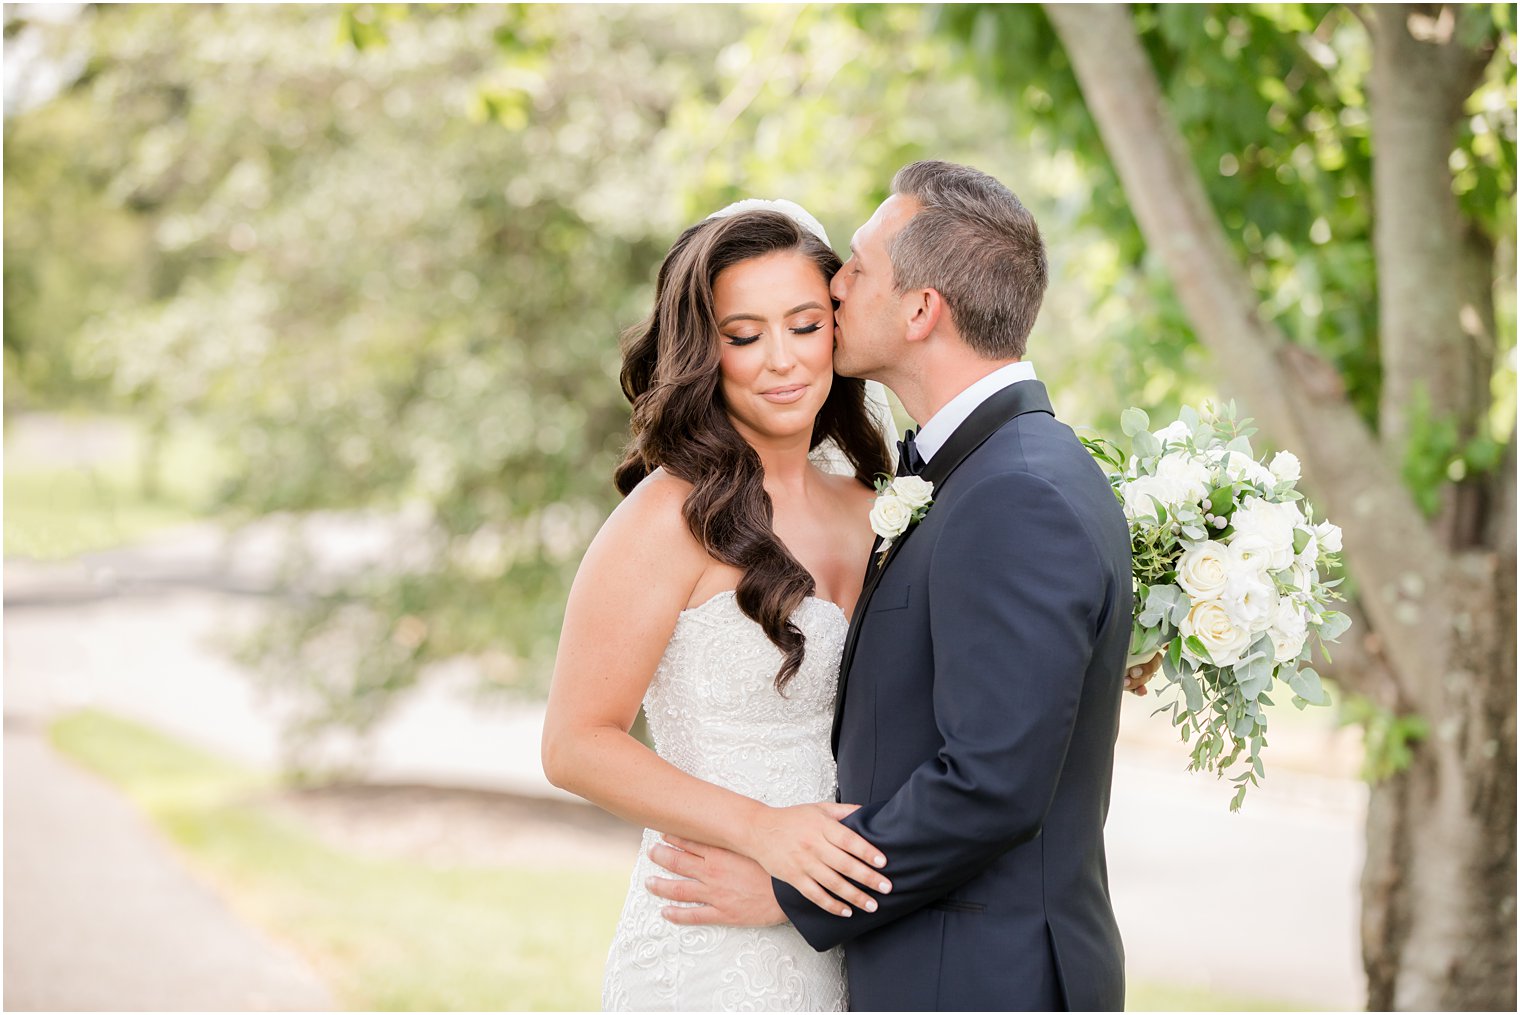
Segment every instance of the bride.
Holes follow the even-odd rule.
[[[663,902],[644,887],[658,872],[647,853],[663,832],[741,852],[840,919],[877,905],[859,886],[889,892],[878,850],[838,821],[856,807],[838,803],[830,738],[838,664],[872,545],[873,478],[891,471],[886,436],[892,429],[884,398],[832,370],[834,316],[828,283],[841,264],[816,220],[792,203],[746,201],[685,230],[660,267],[651,317],[628,336],[621,377],[633,407],[631,444],[615,479],[625,497],[588,548],[569,595],[544,730],[542,762],[551,781],[626,819],[647,826],[607,965],[602,1005],[609,1010],[845,1010],[848,1001],[839,949],[816,953],[789,924],[758,928],[677,926],[661,917]],[[656,747],[652,752],[628,733],[642,702]]]

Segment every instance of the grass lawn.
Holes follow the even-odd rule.
[[[127,543],[157,529],[193,520],[206,514],[224,466],[208,436],[187,426],[166,438],[159,468],[160,488],[155,497],[143,489],[140,465],[144,445],[140,426],[124,420],[129,438],[123,455],[93,464],[64,467],[34,458],[22,461],[7,447],[7,466],[4,477],[4,555],[56,559]]]
[[[577,870],[441,867],[335,851],[300,827],[267,814],[249,799],[272,786],[268,778],[102,712],[84,712],[59,720],[52,729],[53,742],[64,753],[118,785],[179,846],[192,867],[218,887],[235,911],[304,955],[349,1010],[594,1010],[599,1008],[602,967],[627,885],[627,874]]]
[[[266,812],[255,801],[276,784],[267,777],[133,723],[99,712],[85,711],[58,720],[50,731],[58,750],[117,785],[178,845],[190,866],[216,886],[235,911],[305,956],[349,1010],[597,1010],[604,957],[626,889],[626,875],[620,872],[500,867],[436,867],[417,862],[369,857],[330,848],[301,826]],[[1292,1010],[1282,1003],[1154,983],[1130,982],[1129,1010]]]

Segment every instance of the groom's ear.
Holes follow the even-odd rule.
[[[920,341],[926,338],[937,328],[946,309],[943,299],[937,290],[930,288],[910,290],[901,295],[901,309],[905,322],[905,336],[908,341]]]

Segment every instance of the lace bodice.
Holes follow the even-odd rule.
[[[780,695],[773,684],[783,656],[758,625],[742,613],[731,590],[681,613],[643,702],[658,755],[694,776],[778,807],[834,799],[836,784],[830,741],[838,667],[849,624],[837,605],[815,597],[806,598],[791,618],[807,638],[803,664]],[[666,903],[643,888],[647,876],[673,876],[653,865],[646,854],[659,834],[646,829],[630,883],[627,901],[609,955],[602,1005],[608,1010],[844,1010],[844,973],[840,951],[815,952],[789,924],[770,928],[682,927],[664,920],[659,911]]]
[[[658,753],[683,771],[775,806],[834,798],[834,763],[829,746],[839,659],[842,653],[847,622],[838,606],[813,596],[806,599],[792,619],[808,638],[802,666],[788,683],[782,696],[773,686],[782,655],[757,624],[742,613],[733,592],[724,592],[683,613],[644,700],[645,715]]]

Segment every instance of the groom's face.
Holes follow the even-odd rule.
[[[907,325],[901,312],[902,298],[895,288],[889,251],[892,241],[920,207],[916,199],[895,194],[880,205],[870,219],[856,231],[851,242],[851,254],[832,281],[829,292],[839,305],[836,311],[835,370],[844,376],[880,378],[880,370],[895,360]]]

